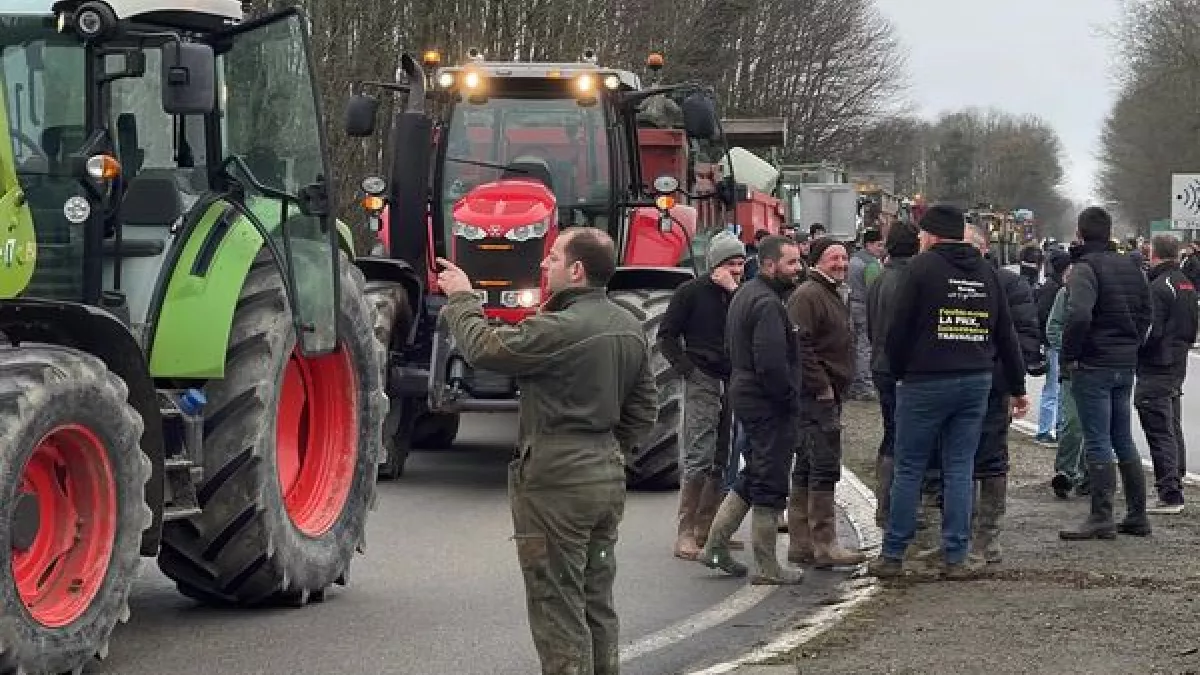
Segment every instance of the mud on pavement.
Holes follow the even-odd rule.
[[[871,601],[822,636],[776,662],[781,672],[818,673],[1200,673],[1200,505],[1193,501],[1181,516],[1151,516],[1155,534],[1147,538],[1120,536],[1115,542],[1060,542],[1058,528],[1075,524],[1087,511],[1086,497],[1059,502],[1049,488],[1054,453],[1014,430],[1009,440],[1012,458],[1008,507],[1002,537],[1004,561],[978,581],[889,584]],[[877,406],[851,402],[845,410],[846,465],[873,487],[874,456],[881,431]],[[1123,517],[1123,494],[1117,493],[1117,516]],[[1200,498],[1193,487],[1189,500]]]

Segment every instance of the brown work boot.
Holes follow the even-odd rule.
[[[812,546],[815,568],[822,569],[837,566],[849,566],[862,564],[867,560],[866,556],[860,552],[851,551],[841,548],[837,540],[834,490],[809,491],[809,524],[812,535]]]
[[[777,541],[778,537],[777,526],[780,510],[762,506],[754,506],[752,518],[752,545],[756,566],[756,573],[750,582],[755,585],[793,585],[803,582],[803,570],[785,568],[781,566],[777,557]]]
[[[814,561],[812,541],[810,536],[809,507],[809,493],[806,487],[802,488],[793,487],[788,499],[787,516],[789,527],[789,542],[787,558],[788,562],[795,564],[809,564]]]
[[[751,506],[735,492],[731,490],[725,497],[715,517],[705,545],[697,560],[709,567],[719,569],[730,575],[741,577],[746,575],[748,571],[747,566],[735,560],[732,556],[728,547],[728,543],[733,534],[740,526]]]
[[[674,557],[693,561],[699,553],[700,549],[695,538],[695,530],[698,519],[698,507],[702,491],[705,486],[703,477],[684,479],[680,489],[680,498],[677,517],[677,537],[674,548]]]
[[[717,510],[725,496],[726,492],[723,488],[723,476],[709,476],[705,479],[703,490],[701,491],[694,532],[695,540],[699,548],[703,548],[706,544],[710,529]],[[744,542],[731,538],[726,546],[731,550],[744,550]]]

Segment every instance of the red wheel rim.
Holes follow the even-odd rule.
[[[276,447],[278,475],[287,513],[298,530],[311,537],[321,536],[330,530],[343,511],[354,477],[357,460],[357,380],[349,354],[344,346],[328,355],[308,359],[295,350],[287,362],[279,398]]]
[[[30,500],[37,507],[37,528],[27,546],[20,550],[13,542],[12,570],[20,597],[33,619],[49,628],[61,628],[78,619],[92,603],[105,579],[114,548],[117,518],[117,499],[112,467],[105,446],[91,430],[79,425],[58,426],[41,439],[23,469],[18,489],[18,499]]]

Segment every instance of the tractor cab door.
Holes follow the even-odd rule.
[[[300,347],[307,356],[331,352],[337,344],[336,303],[338,296],[338,244],[330,193],[328,151],[320,113],[306,18],[298,9],[291,9],[235,27],[217,38],[219,105],[221,112],[222,174],[243,191],[245,215],[267,229],[288,289]]]

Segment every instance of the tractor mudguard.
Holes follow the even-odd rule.
[[[688,205],[676,205],[669,210],[673,222],[670,231],[664,233],[660,228],[660,212],[655,208],[641,207],[633,209],[630,216],[624,260],[625,265],[654,267],[679,265],[690,253],[690,244],[696,235],[698,213],[695,207]]]
[[[373,256],[363,256],[354,260],[355,264],[363,273],[367,281],[391,281],[401,284],[404,288],[409,301],[409,306],[413,312],[414,316],[419,316],[424,290],[421,277],[407,261]]]
[[[14,299],[0,301],[0,330],[12,343],[39,342],[58,344],[92,354],[102,360],[110,371],[124,380],[129,392],[128,399],[141,416],[144,424],[140,446],[152,462],[152,475],[145,487],[145,499],[153,514],[152,526],[142,534],[141,553],[146,556],[157,555],[161,532],[164,496],[165,463],[165,444],[156,388],[137,339],[119,319],[104,309],[76,303],[45,300]]]
[[[355,261],[356,257],[354,239],[352,232],[349,227],[341,220],[337,218],[336,224],[340,247],[350,260]]]
[[[654,267],[625,266],[617,268],[607,287],[608,292],[627,290],[643,290],[647,289],[666,290],[673,290],[689,280],[693,279],[695,275],[691,269],[675,267]]]
[[[218,200],[209,204],[190,231],[185,233],[164,291],[151,309],[151,316],[157,311],[157,319],[147,337],[150,371],[155,378],[206,379],[223,377],[229,334],[237,301],[252,262],[264,245],[263,239],[247,217],[225,200]],[[258,198],[246,206],[271,233],[279,227],[279,202],[268,198]],[[339,248],[347,248],[348,256],[353,256],[353,244],[349,229],[339,222],[337,227]],[[305,279],[302,274],[296,281],[302,285]]]

